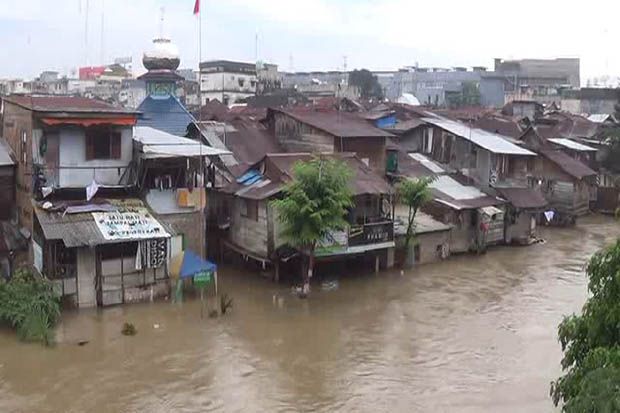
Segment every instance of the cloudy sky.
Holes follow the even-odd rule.
[[[620,33],[620,26],[615,21],[620,4],[598,0],[571,2],[552,0],[522,0],[509,6],[502,1],[480,0],[444,0],[426,1],[402,0],[203,0],[203,59],[222,58],[252,61],[255,55],[255,35],[259,35],[259,59],[277,63],[285,70],[334,70],[343,68],[343,56],[347,56],[348,68],[393,69],[406,65],[440,66],[444,67],[482,65],[492,67],[493,57],[516,58],[581,57],[582,81],[589,77],[603,75],[620,75],[620,55],[614,52]],[[0,77],[31,77],[46,69],[53,69],[68,73],[77,66],[113,61],[113,57],[132,56],[136,62],[159,30],[160,10],[165,9],[164,30],[180,48],[183,67],[196,67],[198,59],[198,19],[192,15],[194,0],[0,0]],[[87,36],[86,31],[86,2],[89,6]]]

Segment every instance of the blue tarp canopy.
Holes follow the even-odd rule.
[[[204,272],[215,272],[217,268],[216,264],[202,258],[195,253],[189,250],[184,252],[184,256],[180,270],[180,278],[190,278],[199,273]]]

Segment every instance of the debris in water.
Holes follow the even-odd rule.
[[[232,306],[233,300],[228,296],[229,295],[225,293],[221,296],[220,301],[220,308],[222,315],[225,315],[228,309],[233,307]]]
[[[339,287],[339,282],[336,280],[333,280],[329,281],[324,281],[322,284],[322,288],[324,291],[328,291],[337,290]]]
[[[218,311],[214,309],[213,309],[209,311],[208,316],[211,318],[217,318],[219,315]]]
[[[153,327],[155,329],[159,329],[160,327],[160,325],[158,324],[154,324]]]
[[[76,344],[78,344],[78,346],[83,346],[89,343],[89,340],[84,340],[80,341]]]
[[[126,323],[128,322],[124,323],[121,333],[126,336],[133,336],[137,334],[137,330],[135,326],[131,323]]]

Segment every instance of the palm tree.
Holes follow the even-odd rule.
[[[406,264],[411,265],[413,261],[413,256],[410,251],[409,246],[411,241],[414,237],[415,233],[415,226],[414,221],[419,209],[432,199],[432,195],[429,184],[435,179],[428,177],[417,179],[404,179],[397,184],[397,192],[399,201],[408,207],[408,219],[405,240]]]

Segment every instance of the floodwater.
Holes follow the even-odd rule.
[[[297,411],[448,412],[544,412],[555,411],[548,395],[550,381],[559,375],[561,354],[555,330],[563,315],[579,310],[586,297],[586,281],[583,271],[584,260],[619,234],[620,225],[604,217],[588,217],[571,229],[542,229],[547,242],[529,247],[497,248],[482,256],[460,256],[436,265],[424,266],[402,276],[399,272],[341,277],[338,289],[323,291],[316,287],[308,301],[295,298],[286,286],[278,286],[256,275],[224,270],[221,275],[221,287],[235,299],[232,313],[216,320],[200,317],[200,304],[193,300],[177,306],[166,302],[66,313],[57,333],[59,344],[53,349],[18,342],[11,332],[0,332],[0,412],[44,413],[49,412],[293,412]],[[136,324],[138,335],[126,338],[119,333],[125,320]],[[83,347],[76,343],[88,339]]]

